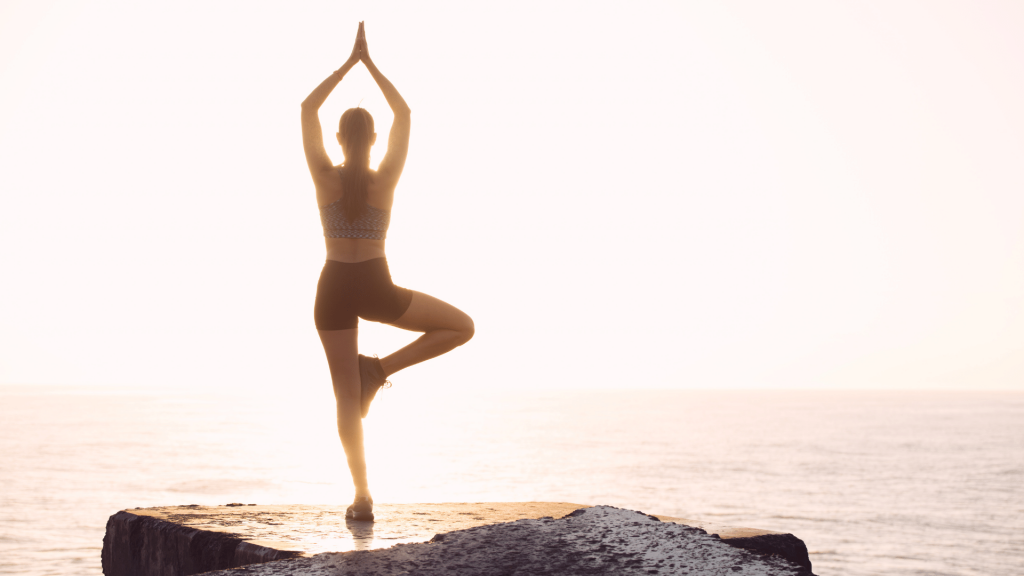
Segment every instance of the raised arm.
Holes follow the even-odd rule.
[[[387,179],[392,186],[396,185],[404,167],[408,151],[411,120],[411,112],[409,107],[392,83],[380,72],[371,59],[368,53],[364,31],[360,27],[360,58],[382,92],[394,115],[394,120],[389,134],[387,151],[378,168],[377,175]]]
[[[304,151],[308,167],[315,184],[318,190],[330,180],[338,177],[329,156],[324,148],[321,124],[318,114],[319,109],[344,76],[360,59],[360,49],[364,23],[360,22],[356,40],[352,53],[348,59],[342,66],[317,86],[302,103],[301,118]]]

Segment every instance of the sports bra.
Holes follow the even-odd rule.
[[[341,199],[319,208],[321,221],[325,237],[332,238],[353,238],[362,239],[385,240],[390,221],[390,211],[377,208],[366,203],[362,215],[353,221],[346,217]]]

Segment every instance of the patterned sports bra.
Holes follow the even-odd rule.
[[[362,215],[353,221],[345,216],[341,199],[320,208],[320,216],[325,238],[353,238],[362,239],[385,240],[390,221],[390,211],[379,209],[368,204],[365,205]]]
[[[347,217],[342,201],[340,199],[325,206],[319,207],[321,222],[324,232],[324,236],[328,238],[347,238],[381,240],[385,240],[390,221],[390,210],[383,210],[366,203],[361,215],[355,219]],[[338,174],[342,173],[338,167]]]

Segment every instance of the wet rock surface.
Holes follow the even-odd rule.
[[[585,574],[602,574],[606,564],[619,572],[632,568],[622,555],[606,558],[602,555],[631,539],[654,538],[643,546],[663,547],[662,536],[671,542],[679,534],[699,533],[718,542],[752,551],[755,557],[783,558],[810,575],[810,563],[804,543],[793,535],[754,529],[722,526],[690,520],[620,510],[601,522],[650,526],[640,531],[620,530],[617,536],[570,537],[567,533],[587,524],[579,519],[589,507],[580,504],[543,502],[505,503],[376,504],[376,522],[355,522],[344,519],[346,506],[283,505],[261,506],[234,503],[221,506],[178,506],[120,511],[109,519],[102,556],[104,573],[109,576],[135,574],[182,576],[269,562],[263,566],[248,566],[259,573],[275,574],[280,565],[272,561],[292,558],[289,569],[301,575],[322,552],[380,553],[399,544],[428,543],[439,551],[450,545],[456,557],[466,556],[474,546],[485,546],[486,553],[475,561],[492,558],[507,568],[530,557],[547,558],[546,562]],[[445,567],[443,572],[424,572],[445,565],[418,552],[403,549],[402,553],[385,554],[368,569],[380,574],[461,573]],[[689,566],[677,563],[668,573],[689,574]],[[465,532],[487,540],[486,544],[465,539]],[[667,564],[644,568],[657,575]],[[496,532],[472,532],[484,527],[496,528]],[[333,554],[335,567],[342,567],[337,554]],[[345,553],[344,570],[352,569]],[[406,563],[401,559],[411,554],[417,557]],[[511,569],[505,574],[530,574]],[[396,572],[380,571],[390,564]],[[616,511],[607,506],[593,510]],[[534,534],[519,544],[528,532]],[[315,570],[327,569],[318,564]]]
[[[561,517],[586,506],[572,503],[531,502],[518,503],[486,503],[374,504],[375,522],[354,522],[345,519],[346,506],[320,505],[268,505],[178,506],[128,510],[124,514],[157,520],[185,528],[228,534],[246,541],[281,550],[299,551],[306,554],[384,548],[400,543],[429,541],[435,534],[529,518]]]
[[[349,575],[382,576],[429,576],[452,575],[506,576],[585,575],[670,575],[810,576],[809,562],[805,568],[779,556],[759,554],[733,546],[701,529],[669,522],[638,512],[600,506],[576,510],[563,518],[524,519],[500,524],[481,526],[436,535],[429,542],[397,545],[387,549],[318,554],[312,557],[270,562],[231,570],[211,572],[204,576],[272,575],[283,574],[318,576]]]

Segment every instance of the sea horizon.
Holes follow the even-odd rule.
[[[483,393],[438,399],[427,391],[387,389],[365,423],[371,486],[378,502],[560,501],[612,506],[717,523],[793,533],[806,542],[817,574],[1002,574],[1024,559],[1019,543],[1024,447],[1024,394],[1017,392],[933,392],[713,391],[553,391],[545,393]],[[0,531],[1,573],[99,574],[99,549],[106,518],[121,509],[162,505],[247,503],[270,504],[342,504],[352,496],[334,426],[330,390],[312,398],[212,393],[190,397],[178,393],[114,393],[108,388],[77,389],[78,395],[54,388],[26,394],[25,387],[0,387],[4,494]]]

